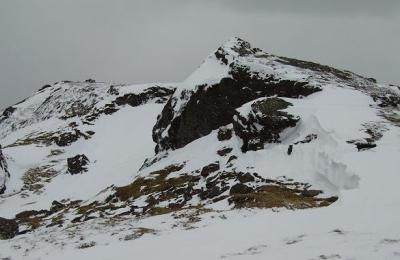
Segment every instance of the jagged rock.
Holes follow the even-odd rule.
[[[264,143],[268,142],[270,143],[279,142],[279,134],[285,129],[289,127],[294,127],[300,118],[295,116],[281,110],[288,108],[291,104],[279,98],[268,98],[266,99],[252,103],[248,112],[244,114],[239,112],[236,113],[233,123],[233,126],[236,134],[243,140],[243,144],[241,148],[243,152],[259,150],[264,148]]]
[[[113,95],[119,95],[119,91],[117,90],[115,86],[111,85],[108,91],[107,92],[108,94]]]
[[[67,160],[68,168],[68,172],[72,175],[82,173],[87,171],[87,169],[86,165],[88,165],[89,161],[89,159],[83,154],[79,155],[74,156],[76,157],[68,158]]]
[[[213,162],[215,163],[212,163],[208,165],[203,167],[201,171],[201,176],[206,177],[210,175],[210,174],[219,170],[220,168],[220,167],[218,162]]]
[[[0,216],[0,240],[10,239],[14,237],[18,234],[19,230],[19,227],[16,221],[14,220],[2,218]]]
[[[217,137],[219,141],[223,141],[228,140],[232,138],[232,129],[221,127],[223,128],[220,128],[218,132]]]
[[[117,98],[114,102],[114,103],[119,106],[126,105],[134,106],[133,107],[146,103],[148,100],[157,98],[159,99],[155,102],[162,103],[166,101],[166,100],[170,98],[170,97],[174,91],[173,89],[156,86],[155,87],[151,87],[147,89],[139,94],[127,94],[123,96]]]
[[[181,114],[174,119],[173,116],[171,101],[166,104],[158,121],[153,130],[153,140],[157,142],[156,152],[163,150],[180,148],[194,140],[202,136],[208,135],[211,131],[227,124],[232,123],[232,119],[235,114],[235,109],[248,102],[257,98],[277,94],[288,97],[293,97],[306,96],[321,89],[308,86],[307,82],[283,81],[277,82],[271,79],[270,83],[252,76],[245,69],[239,67],[232,71],[233,79],[229,78],[223,78],[220,83],[212,86],[203,85],[198,87],[198,91],[193,94]],[[161,130],[166,128],[170,125],[167,136],[162,137]]]

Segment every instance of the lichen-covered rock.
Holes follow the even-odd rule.
[[[76,157],[68,158],[67,160],[68,168],[68,172],[72,175],[82,173],[87,171],[87,166],[89,162],[89,159],[83,154],[79,155],[74,156]]]
[[[295,126],[299,119],[299,117],[291,115],[283,110],[290,106],[291,104],[282,99],[273,97],[261,100],[255,102],[250,105],[243,106],[235,115],[233,122],[233,126],[236,134],[243,140],[243,144],[241,148],[244,153],[250,150],[256,150],[263,149],[265,143],[272,143],[279,142],[280,133],[287,128]]]
[[[19,227],[16,221],[14,220],[7,219],[3,218],[0,217],[0,240],[10,239],[16,236],[19,230]]]

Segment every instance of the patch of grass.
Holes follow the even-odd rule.
[[[141,196],[150,194],[180,187],[192,181],[194,177],[187,175],[183,175],[178,177],[166,179],[170,173],[180,171],[183,167],[183,165],[171,165],[162,170],[157,171],[150,173],[147,178],[141,177],[136,178],[132,183],[126,186],[116,188],[116,195],[120,200],[125,201],[129,199],[135,199]]]
[[[169,207],[153,207],[149,208],[146,212],[148,214],[152,216],[154,216],[166,214],[170,213],[174,211],[175,210]]]
[[[330,205],[333,201],[333,197],[329,203],[329,199],[322,199],[311,197],[304,196],[300,194],[295,190],[290,189],[283,186],[266,185],[259,187],[256,191],[245,194],[235,194],[230,197],[229,202],[234,204],[236,208],[277,208],[282,207],[290,209],[302,209],[326,206]]]

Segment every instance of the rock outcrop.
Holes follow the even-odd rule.
[[[246,111],[244,112],[237,112],[234,117],[233,126],[236,134],[242,139],[243,143],[241,148],[243,152],[259,150],[264,148],[264,143],[274,143],[279,142],[280,134],[284,129],[295,126],[299,118],[286,112],[282,111],[291,105],[290,103],[278,98],[268,98],[266,99],[257,101],[248,106],[240,108]]]
[[[67,159],[68,168],[68,172],[72,175],[86,172],[87,170],[87,166],[89,162],[89,160],[86,155],[82,154],[72,157]]]

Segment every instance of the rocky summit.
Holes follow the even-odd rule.
[[[252,257],[278,259],[390,259],[399,255],[400,231],[396,228],[400,202],[398,189],[400,145],[400,86],[378,83],[375,79],[316,63],[277,56],[252,47],[250,43],[235,37],[212,52],[188,78],[178,83],[155,83],[135,85],[111,84],[89,79],[83,82],[63,81],[44,86],[31,96],[0,112],[0,259],[115,259],[131,256],[147,259],[184,259],[195,252],[199,259],[247,258]]]

